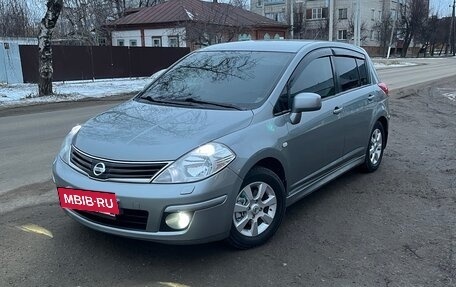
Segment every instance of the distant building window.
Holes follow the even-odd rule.
[[[264,1],[259,0],[262,5],[261,1],[262,2],[264,2],[264,3],[265,6],[277,4],[284,4],[287,2],[284,0],[264,0]]]
[[[265,17],[270,18],[268,19],[276,20],[276,13],[265,13]]]
[[[101,46],[105,46],[107,45],[107,41],[106,38],[98,38],[98,45]]]
[[[338,30],[338,40],[347,40],[347,30]]]
[[[171,47],[179,47],[179,41],[178,36],[168,36],[168,46]]]
[[[371,20],[374,21],[375,19],[375,9],[371,9]]]
[[[123,39],[118,39],[117,42],[117,46],[125,46],[125,43]]]
[[[249,34],[239,34],[238,36],[238,40],[241,41],[246,41],[251,40],[251,35]]]
[[[374,36],[375,38],[374,34],[374,30],[371,30],[370,33],[370,40],[373,40],[371,41],[375,40]]]
[[[285,14],[284,12],[280,12],[274,13],[276,12],[272,12],[270,13],[265,13],[265,17],[266,17],[273,20],[280,22],[286,22],[285,19]]]
[[[152,39],[152,46],[155,47],[162,47],[162,37],[158,36],[153,36]]]
[[[321,8],[313,8],[312,11],[312,19],[321,19],[323,18],[323,14],[322,10],[324,9]]]
[[[382,11],[378,11],[378,20],[381,20],[382,18]]]
[[[137,45],[137,40],[130,40],[129,42],[129,46],[134,47],[138,46]]]
[[[285,13],[286,12],[278,12],[277,15],[277,21],[282,22],[286,22]]]
[[[339,15],[339,20],[346,19],[347,19],[347,8],[343,8],[338,10],[339,14],[338,17]]]

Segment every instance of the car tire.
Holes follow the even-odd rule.
[[[376,122],[370,134],[368,145],[366,152],[365,159],[364,163],[360,166],[362,171],[368,173],[376,171],[379,167],[381,163],[386,140],[385,133],[383,126],[380,122]]]
[[[227,240],[229,244],[238,249],[249,249],[264,244],[277,230],[284,216],[286,207],[285,200],[285,189],[282,181],[276,174],[267,168],[259,167],[255,167],[246,175],[241,188],[236,197],[235,205],[233,211],[230,234]]]

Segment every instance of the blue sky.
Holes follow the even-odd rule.
[[[430,0],[431,12],[434,12],[431,14],[435,14],[435,12],[438,12],[439,16],[447,16],[451,15],[452,10],[453,9],[448,6],[452,5],[453,1],[454,0]]]

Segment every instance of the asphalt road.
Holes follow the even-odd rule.
[[[408,66],[382,69],[378,71],[381,80],[387,83],[391,90],[398,90],[413,87],[419,85],[428,84],[443,77],[451,77],[456,75],[456,58],[429,58],[427,59],[407,59],[403,61],[417,64],[417,66]]]
[[[456,121],[456,103],[450,95],[456,93],[455,76],[447,83],[442,82],[426,86],[417,84],[428,82],[432,77],[456,75],[455,59],[442,60],[430,60],[428,65],[380,70],[380,75],[398,95],[400,89],[422,86],[417,93],[408,91],[400,96],[392,95],[391,104],[393,115],[390,139],[381,168],[374,174],[360,174],[354,170],[288,209],[285,221],[274,238],[265,246],[242,252],[234,251],[221,243],[192,246],[169,246],[120,238],[91,231],[74,222],[60,211],[50,177],[50,166],[64,136],[72,126],[109,107],[115,103],[84,104],[76,108],[71,104],[26,109],[0,114],[0,286],[456,286]],[[52,237],[24,230],[26,224],[34,224],[52,233]]]

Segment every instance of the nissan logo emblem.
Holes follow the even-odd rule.
[[[93,174],[96,176],[98,176],[102,174],[106,171],[106,167],[104,163],[102,162],[100,162],[96,164],[93,168]]]

